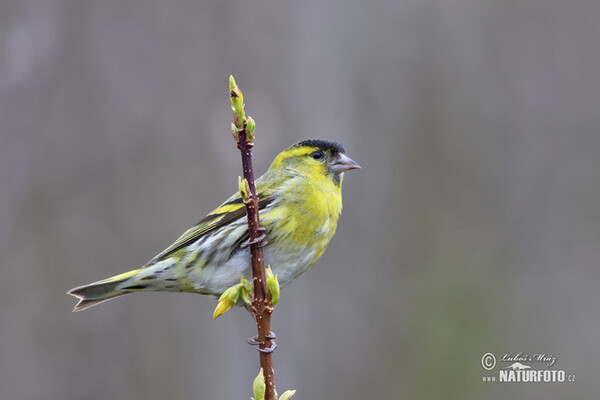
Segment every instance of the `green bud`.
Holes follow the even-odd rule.
[[[243,289],[249,292],[250,292],[253,290],[253,286],[251,282],[246,278],[243,276],[242,276],[240,284],[241,282]]]
[[[255,379],[253,385],[253,391],[255,398],[255,400],[264,400],[266,388],[263,371],[262,367],[258,375]]]
[[[237,128],[234,123],[231,123],[231,132],[235,140],[237,141],[239,137],[239,132]]]
[[[241,283],[240,294],[242,298],[242,299],[247,305],[251,305],[252,301],[250,293],[252,293],[253,287],[250,281],[244,277],[241,278]]]
[[[279,400],[288,400],[292,398],[292,397],[296,392],[296,390],[288,390],[279,397]]]
[[[273,307],[278,303],[280,295],[280,287],[278,282],[277,275],[273,275],[270,265],[265,269],[266,277],[266,285],[268,290],[271,297],[271,303]]]
[[[248,181],[244,178],[238,177],[238,185],[239,191],[241,196],[244,201],[248,201],[250,198],[250,190]]]
[[[236,284],[225,291],[220,297],[218,301],[218,304],[213,313],[213,319],[217,318],[221,315],[228,311],[235,306],[240,293],[241,284]]]
[[[243,300],[246,305],[251,305],[252,303],[252,299],[250,295],[250,292],[248,292],[242,289],[240,295],[241,293],[242,302]]]
[[[256,124],[254,120],[251,116],[248,116],[246,124],[246,132],[249,143],[253,143],[255,138],[255,135],[254,135]]]
[[[243,123],[245,119],[245,115],[243,101],[243,95],[241,91],[237,85],[233,76],[230,76],[229,80],[230,98],[234,111],[234,120],[237,127],[241,129],[243,127]]]

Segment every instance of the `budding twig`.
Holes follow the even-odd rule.
[[[274,380],[273,360],[272,353],[267,350],[272,348],[271,321],[271,314],[273,310],[267,297],[266,280],[262,247],[264,243],[264,229],[260,228],[258,201],[254,179],[251,149],[254,145],[255,135],[254,136],[255,122],[251,117],[246,117],[242,93],[231,75],[229,81],[230,97],[234,114],[234,122],[232,126],[232,133],[236,141],[237,146],[241,153],[243,172],[243,178],[239,179],[240,192],[244,200],[248,221],[248,230],[249,238],[245,245],[250,247],[253,279],[253,294],[251,312],[256,322],[258,333],[257,340],[260,344],[260,365],[264,374],[264,382],[266,387],[265,400],[276,400]],[[278,287],[271,289],[272,284],[270,280],[270,292],[277,290],[278,296]]]

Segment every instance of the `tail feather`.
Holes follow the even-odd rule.
[[[140,270],[134,270],[105,280],[74,288],[68,291],[67,294],[77,297],[79,301],[73,310],[74,312],[78,311],[82,311],[96,305],[120,296],[132,292],[128,290],[117,289],[117,286],[125,282],[130,280],[130,278],[136,275]]]
[[[74,288],[67,292],[67,294],[77,297],[79,301],[73,310],[75,312],[84,310],[127,293],[129,293],[114,289],[118,285],[126,280],[119,280],[121,281],[102,283],[95,283]]]

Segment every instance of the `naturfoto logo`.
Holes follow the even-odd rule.
[[[482,355],[481,364],[484,370],[492,372],[498,364],[498,375],[483,376],[483,382],[537,382],[575,382],[575,374],[566,374],[564,370],[550,369],[557,363],[557,357],[553,355],[543,353],[529,354],[521,352],[515,354],[505,353],[498,359],[493,353],[489,352]]]

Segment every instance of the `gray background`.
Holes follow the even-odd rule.
[[[363,169],[346,174],[344,210],[337,234],[319,264],[285,291],[272,321],[280,347],[274,355],[278,388],[298,388],[297,399],[422,398],[432,399],[593,398],[599,393],[600,171],[600,3],[592,0],[316,1],[116,1],[10,0],[0,3],[0,398],[6,399],[249,399],[259,357],[244,341],[256,328],[242,309],[212,321],[213,299],[199,296],[156,293],[127,296],[83,313],[71,314],[74,300],[63,293],[69,288],[120,273],[143,264],[237,189],[240,162],[231,137],[227,77],[234,73],[246,96],[247,110],[258,122],[255,166],[262,173],[278,152],[298,140],[315,137],[339,140]],[[482,383],[481,356],[485,353],[550,353],[559,359],[554,367],[576,375],[576,383],[514,384]]]

